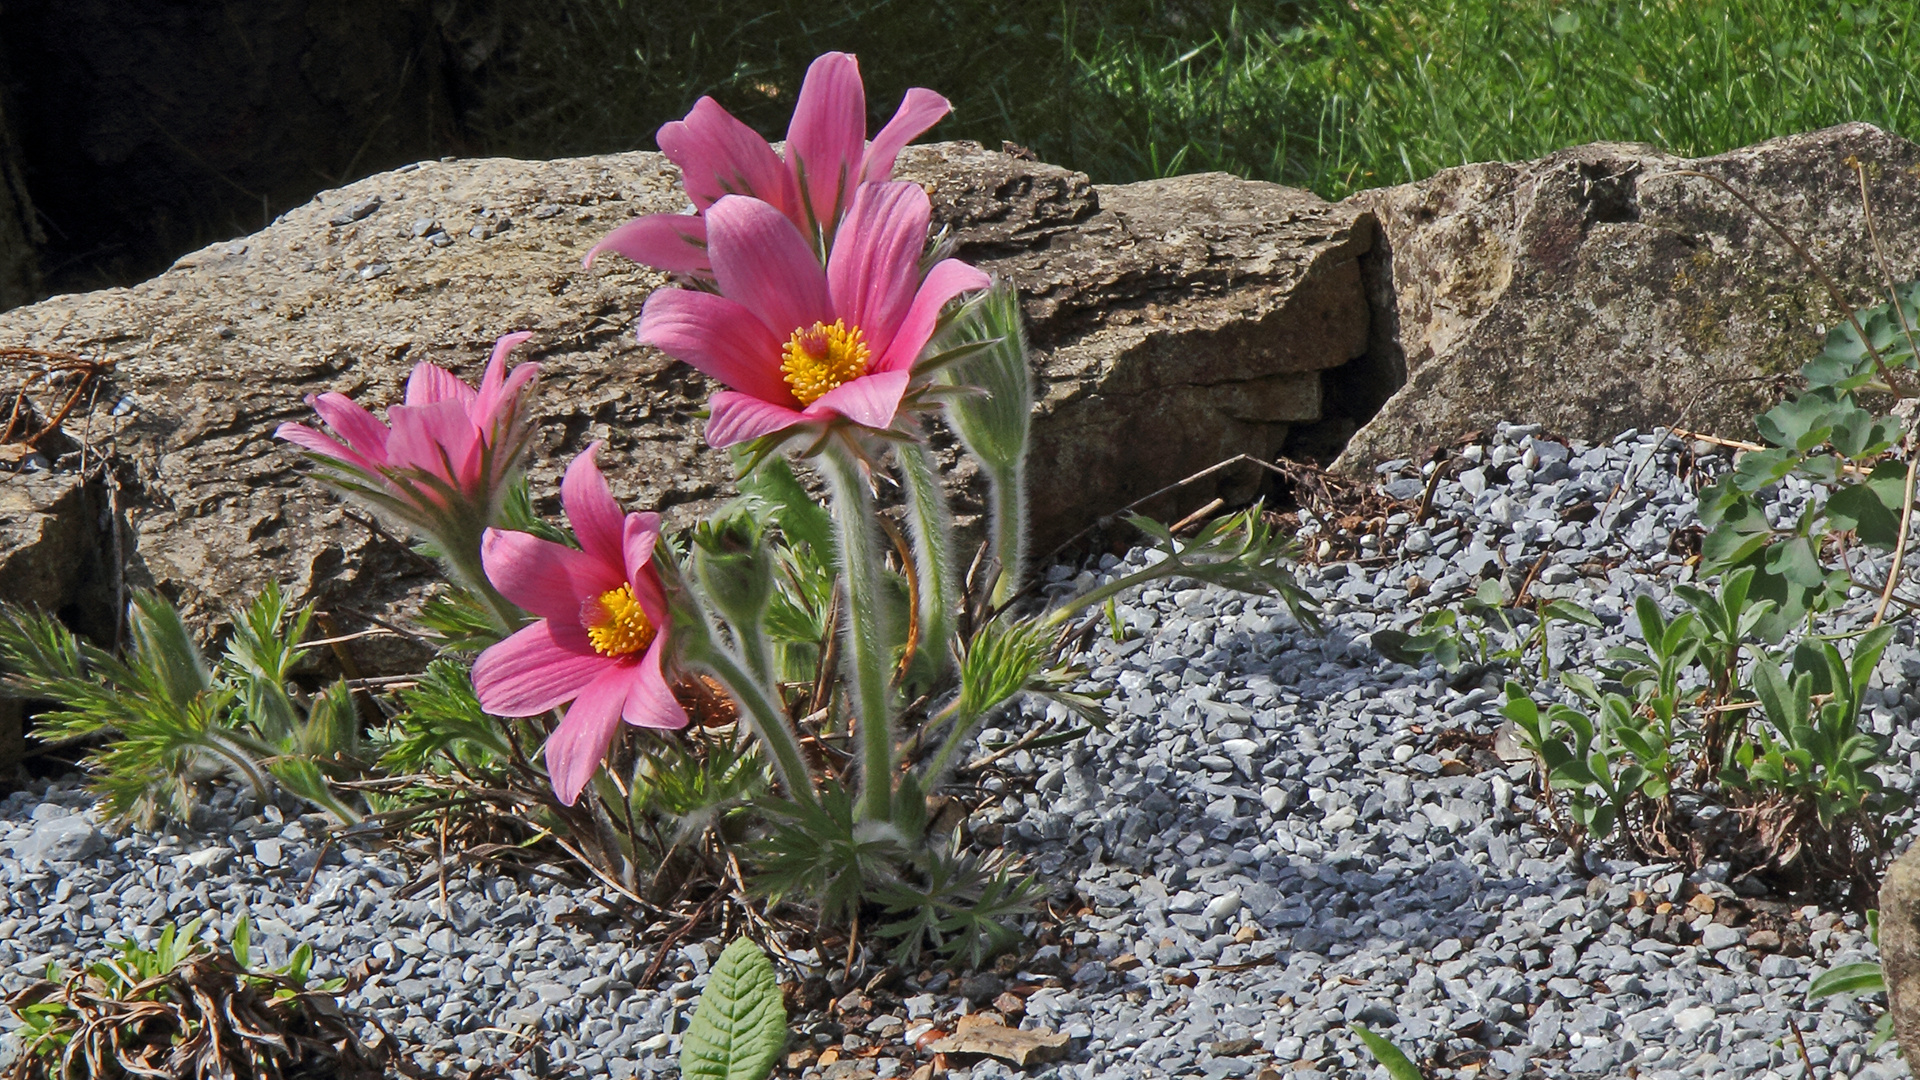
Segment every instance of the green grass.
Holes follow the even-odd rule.
[[[877,125],[909,85],[929,85],[953,98],[957,112],[933,137],[1013,141],[1106,182],[1215,169],[1307,187],[1329,197],[1416,178],[1468,161],[1533,158],[1562,147],[1600,139],[1645,141],[1693,157],[1850,120],[1864,120],[1909,136],[1920,135],[1920,0],[1863,5],[1814,0],[1329,0],[1234,5],[1210,0],[1070,0],[1054,5],[1008,0],[868,0],[855,4],[720,0],[703,7],[610,0],[508,0],[527,9],[512,15],[511,60],[475,116],[496,150],[544,155],[651,146],[651,131],[709,92],[765,133],[779,135],[806,62],[824,48],[843,48],[860,54]]]

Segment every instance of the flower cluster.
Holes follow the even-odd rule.
[[[834,52],[811,65],[784,148],[775,149],[708,99],[658,133],[661,147],[680,168],[694,213],[654,215],[621,226],[596,246],[667,271],[676,281],[645,299],[636,339],[712,379],[705,438],[739,464],[741,496],[677,537],[663,535],[660,515],[623,510],[601,470],[599,442],[570,462],[559,489],[566,529],[540,519],[515,474],[526,440],[531,364],[506,373],[503,356],[525,336],[503,338],[478,391],[423,365],[383,423],[337,394],[313,399],[336,438],[293,424],[281,433],[313,454],[325,478],[427,534],[457,576],[496,616],[489,630],[457,593],[422,612],[453,656],[437,659],[404,702],[384,765],[434,773],[422,806],[440,807],[448,789],[524,821],[523,839],[554,839],[607,885],[645,907],[645,894],[688,896],[688,873],[725,872],[723,888],[814,900],[823,923],[845,924],[885,909],[871,939],[895,941],[894,962],[912,965],[927,944],[974,965],[1018,936],[1010,924],[1039,894],[1006,853],[967,849],[965,835],[928,819],[929,799],[962,763],[978,729],[1021,695],[1037,695],[1100,724],[1098,695],[1078,689],[1068,621],[1124,590],[1174,575],[1279,596],[1309,619],[1285,565],[1290,549],[1253,507],[1183,539],[1136,519],[1162,558],[1041,612],[1021,603],[1033,386],[1016,291],[944,252],[927,192],[891,176],[901,147],[947,113],[944,98],[916,88],[871,143],[856,60]],[[986,548],[963,576],[944,474],[920,415],[937,408],[985,487]],[[792,473],[783,448],[810,468],[827,493],[823,501]],[[879,514],[875,489],[893,482],[899,515]]]
[[[816,59],[807,73],[782,153],[706,97],[657,135],[662,150],[679,167],[695,213],[646,216],[612,231],[587,257],[610,251],[683,277],[696,287],[655,291],[644,306],[637,338],[724,384],[711,398],[707,440],[716,447],[847,428],[850,442],[878,432],[913,438],[898,422],[921,358],[952,301],[991,284],[985,274],[953,258],[925,266],[932,206],[921,187],[889,179],[900,150],[949,112],[947,100],[927,89],[910,89],[893,119],[869,143],[864,90],[854,56],[833,52]],[[674,693],[673,613],[658,565],[660,518],[654,514],[622,512],[597,464],[598,443],[571,462],[560,494],[577,547],[500,527],[500,506],[527,444],[526,403],[535,365],[504,373],[504,356],[529,335],[502,338],[477,392],[434,365],[420,365],[384,425],[363,407],[336,393],[309,401],[338,438],[299,424],[284,424],[278,434],[310,452],[331,484],[388,512],[432,539],[463,582],[494,597],[508,636],[479,655],[472,677],[481,706],[498,717],[538,717],[565,706],[546,739],[544,756],[556,798],[572,806],[607,756],[621,722],[656,729],[681,729],[689,719]],[[734,695],[763,698],[767,688],[728,685]]]

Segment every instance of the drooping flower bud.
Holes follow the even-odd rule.
[[[392,517],[432,541],[464,584],[484,594],[492,594],[480,569],[480,540],[488,526],[498,524],[504,501],[522,465],[532,430],[529,405],[539,365],[527,363],[506,371],[506,355],[532,335],[523,331],[498,339],[478,389],[431,362],[415,366],[408,380],[403,401],[388,408],[385,423],[343,394],[330,393],[308,398],[333,435],[296,423],[281,424],[275,435],[305,449],[323,483]]]

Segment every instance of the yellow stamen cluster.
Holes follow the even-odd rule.
[[[817,322],[810,327],[795,330],[783,349],[782,372],[795,397],[804,405],[809,405],[833,389],[866,374],[870,353],[860,327],[848,328],[843,320],[836,320],[832,325]]]
[[[618,588],[602,593],[595,602],[598,611],[587,627],[588,636],[596,651],[606,656],[621,656],[644,651],[657,635],[657,629],[648,618],[629,585],[623,584]]]

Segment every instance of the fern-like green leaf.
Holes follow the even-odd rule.
[[[787,1038],[786,1015],[781,989],[769,959],[752,941],[740,937],[727,946],[713,968],[683,1040],[680,1064],[682,1075],[689,1080],[764,1080],[772,1071]]]

